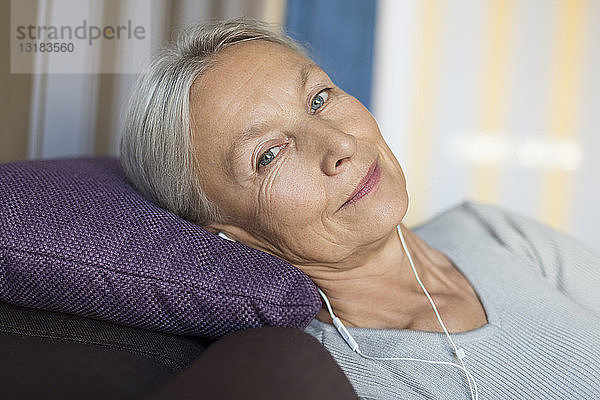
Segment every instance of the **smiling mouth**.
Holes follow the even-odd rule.
[[[342,204],[341,209],[350,205],[358,201],[363,197],[367,195],[375,188],[379,181],[381,176],[381,172],[378,163],[378,159],[376,159],[370,167],[367,173],[359,183],[356,188],[345,203]]]

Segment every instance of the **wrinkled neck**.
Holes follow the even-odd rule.
[[[407,256],[403,248],[397,231],[395,229],[385,240],[354,258],[350,257],[345,263],[332,266],[323,266],[305,271],[328,297],[335,314],[347,326],[375,328],[401,328],[409,326],[416,316],[426,308],[430,308],[429,304],[423,301],[423,293],[416,279]],[[412,256],[416,270],[424,284],[437,288],[443,286],[444,275],[438,267],[445,265],[448,261],[442,254],[431,248],[407,228],[402,227],[408,249]],[[316,317],[323,322],[332,323],[329,314],[324,307]]]

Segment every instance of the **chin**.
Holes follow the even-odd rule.
[[[379,207],[373,207],[371,220],[372,219],[373,223],[382,226],[386,226],[395,227],[401,223],[407,211],[407,202],[402,198],[398,197],[396,198],[378,206]]]
[[[406,195],[398,194],[380,199],[374,204],[365,204],[365,212],[358,216],[356,222],[363,231],[367,240],[372,239],[374,240],[388,233],[396,228],[402,221],[407,211],[408,203],[408,199]]]

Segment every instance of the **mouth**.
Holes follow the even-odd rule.
[[[366,196],[376,187],[379,182],[381,176],[381,172],[378,163],[378,158],[372,164],[369,169],[367,173],[361,180],[346,202],[344,202],[340,208],[341,209],[355,203],[362,198]]]

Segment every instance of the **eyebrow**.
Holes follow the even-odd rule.
[[[317,67],[317,65],[313,63],[306,63],[304,64],[303,64],[300,70],[298,77],[298,82],[297,86],[299,91],[303,91],[305,88],[308,81],[308,79],[313,68]]]
[[[242,131],[237,139],[232,144],[232,148],[244,145],[248,142],[252,141],[261,136],[266,128],[268,128],[269,123],[264,121],[253,123]]]
[[[269,123],[263,121],[252,123],[252,124],[243,129],[238,138],[231,143],[225,156],[225,165],[227,165],[227,172],[230,177],[235,177],[235,167],[236,163],[231,163],[232,159],[242,156],[240,153],[241,149],[245,147],[246,143],[250,142],[263,135],[264,130],[269,127]]]

